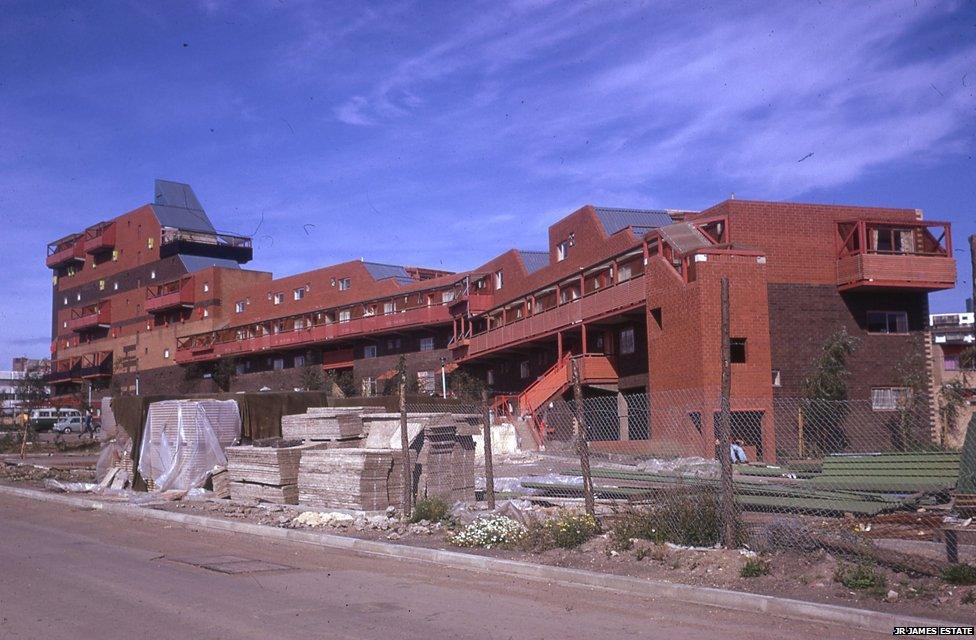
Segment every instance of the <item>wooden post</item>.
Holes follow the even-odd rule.
[[[488,391],[483,388],[482,395],[483,429],[486,484],[486,497],[489,510],[495,510],[495,498],[493,465],[491,437],[491,423],[490,406],[488,400]]]
[[[572,358],[572,381],[575,410],[574,426],[577,452],[579,456],[583,479],[583,493],[586,512],[591,516],[595,515],[595,510],[592,481],[584,415],[580,367],[581,363],[580,358]]]
[[[728,549],[736,546],[735,510],[730,449],[730,421],[731,415],[730,398],[731,394],[730,317],[729,280],[724,276],[721,281],[721,343],[722,347],[721,362],[722,383],[721,396],[720,419],[717,428],[719,443],[719,457],[721,472],[721,510],[723,543]]]
[[[403,486],[401,503],[402,520],[410,520],[412,505],[412,487],[413,471],[410,462],[410,455],[408,431],[406,405],[406,371],[405,366],[400,372],[399,395],[400,424],[402,455],[402,478]]]
[[[587,329],[585,323],[581,323],[581,341],[582,345],[581,348],[581,352],[584,356],[587,352]]]

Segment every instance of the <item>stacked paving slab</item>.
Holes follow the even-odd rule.
[[[345,509],[359,511],[379,511],[398,504],[402,495],[402,453],[391,450],[352,448],[307,450],[301,459],[299,475],[299,500],[303,505],[323,509]],[[416,455],[411,451],[411,465],[415,463]]]
[[[293,504],[298,504],[298,477],[299,463],[304,451],[323,445],[312,443],[306,444],[299,440],[272,439],[258,442],[248,446],[231,447],[227,449],[229,488],[230,497],[235,500]]]

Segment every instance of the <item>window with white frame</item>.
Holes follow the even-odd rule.
[[[383,313],[386,315],[394,313],[395,309],[395,303],[392,301],[388,301],[383,303]]]
[[[365,345],[363,351],[363,358],[373,358],[377,357],[377,349],[376,345]]]
[[[867,314],[867,330],[869,333],[884,334],[903,334],[909,332],[908,319],[908,314],[904,311],[869,311]]]
[[[620,331],[620,354],[627,355],[635,353],[635,331],[633,327],[624,329]]]
[[[351,310],[348,309],[344,310],[340,310],[338,315],[338,319],[339,323],[351,321]]]
[[[304,318],[297,318],[294,322],[294,330],[303,330],[306,326],[306,322]]]
[[[165,350],[164,348],[163,355],[164,359],[168,359],[170,356],[170,351],[167,347]]]
[[[499,270],[494,273],[494,286],[495,290],[500,290],[503,286],[503,270]]]
[[[293,290],[293,299],[297,301],[302,300],[305,296],[306,289],[304,287],[300,287]]]
[[[455,294],[454,290],[449,290],[442,292],[442,302],[447,303],[452,302],[455,298]]]
[[[632,278],[632,266],[628,264],[618,266],[617,275],[617,282],[624,282]]]
[[[523,380],[530,376],[530,366],[528,361],[522,361],[520,364],[520,376]]]
[[[240,313],[244,312],[245,308],[245,302],[243,301],[237,301],[235,304],[235,313]]]
[[[432,351],[434,348],[434,337],[426,337],[420,339],[419,346],[419,351]]]
[[[872,410],[877,411],[896,411],[906,406],[911,398],[911,389],[904,387],[884,387],[880,388],[873,388],[871,392]]]
[[[273,297],[273,304],[275,305],[279,305],[283,303],[283,293],[278,292],[280,293],[275,293]]]
[[[273,370],[284,370],[284,359],[279,357],[273,360]]]
[[[345,291],[350,289],[351,285],[351,278],[342,278],[338,280],[338,287],[340,291]]]
[[[568,239],[557,244],[556,249],[556,254],[557,262],[565,260],[568,254],[569,243]]]
[[[210,291],[210,286],[208,282],[204,282],[203,285],[202,289],[204,293],[206,293]]]

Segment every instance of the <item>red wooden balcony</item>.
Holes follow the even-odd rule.
[[[192,276],[146,288],[146,297],[145,308],[148,313],[156,314],[171,311],[182,308],[190,308],[194,306],[195,298],[195,291]]]
[[[358,318],[347,321],[307,326],[300,328],[247,337],[239,337],[239,332],[250,333],[250,328],[232,328],[224,330],[217,334],[201,334],[178,339],[175,360],[179,363],[207,360],[223,357],[298,347],[416,327],[450,323],[452,319],[446,304],[417,308],[395,313]]]
[[[46,381],[51,383],[66,382],[80,379],[80,375],[81,357],[72,357],[52,361],[50,373],[45,378]]]
[[[113,222],[106,222],[87,229],[84,235],[84,251],[89,254],[96,254],[112,250],[115,246],[116,238],[116,224]]]
[[[85,258],[84,247],[84,242],[79,233],[71,237],[49,244],[47,251],[46,266],[50,268],[57,268],[65,266],[74,262],[84,262]]]
[[[598,290],[584,296],[549,309],[472,336],[468,344],[466,358],[490,351],[547,336],[585,321],[591,321],[644,305],[646,300],[644,277],[641,275],[616,285]]]
[[[112,376],[112,365],[113,351],[99,351],[82,355],[78,373],[82,379],[93,379]]]
[[[78,309],[72,310],[72,317],[67,322],[67,328],[72,331],[77,332],[82,332],[98,328],[108,328],[111,322],[111,315],[110,300],[105,300],[98,304]]]
[[[876,222],[861,220],[838,223],[837,285],[841,291],[871,288],[892,288],[931,291],[953,288],[956,281],[956,265],[952,253],[950,227],[949,223],[916,221],[904,222]]]

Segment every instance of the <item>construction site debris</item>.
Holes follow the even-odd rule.
[[[298,479],[299,499],[302,504],[317,508],[369,511],[383,510],[398,503],[402,492],[402,459],[396,452],[370,449],[309,449],[301,456]],[[415,462],[415,453],[410,459]]]

